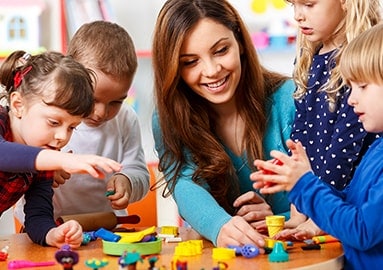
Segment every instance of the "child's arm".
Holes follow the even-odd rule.
[[[70,153],[66,153],[52,150],[44,149],[37,155],[36,162],[36,169],[40,171],[63,170],[71,174],[74,173],[88,173],[96,178],[104,178],[105,176],[104,171],[109,173],[117,171],[120,171],[122,166],[117,162],[108,158],[103,157],[94,155],[79,155]]]
[[[125,187],[130,187],[132,192],[127,191],[128,199],[128,203],[132,203],[141,200],[147,193],[149,191],[150,181],[147,163],[142,145],[142,141],[141,130],[138,117],[135,111],[127,104],[123,104],[117,117],[116,118],[120,125],[123,133],[122,136],[122,160],[120,161],[123,166],[122,170],[119,173],[115,174],[119,179],[129,181],[124,183]],[[121,178],[123,174],[126,178]],[[111,188],[108,184],[108,188]]]
[[[29,189],[25,194],[25,204],[24,208],[25,216],[25,230],[33,242],[43,246],[54,246],[60,248],[64,243],[68,244],[73,248],[80,247],[82,240],[82,229],[79,223],[75,221],[69,221],[57,227],[53,214],[53,208],[52,201],[53,193],[51,173],[40,172],[34,179]]]

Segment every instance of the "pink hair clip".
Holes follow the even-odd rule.
[[[17,71],[14,77],[14,87],[15,89],[20,86],[21,83],[24,77],[32,68],[32,66],[29,66],[25,68],[25,69]]]

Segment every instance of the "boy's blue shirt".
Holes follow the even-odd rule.
[[[289,198],[299,211],[307,215],[322,229],[340,240],[343,246],[345,255],[345,270],[356,269],[380,269],[383,265],[383,220],[381,213],[383,202],[383,164],[382,160],[383,152],[383,139],[379,137],[370,147],[357,168],[351,182],[343,191],[339,191],[320,180],[311,172],[304,174],[289,193]]]
[[[173,196],[177,204],[180,215],[199,233],[211,241],[216,245],[217,236],[223,225],[229,221],[231,217],[215,200],[211,195],[207,185],[202,186],[195,184],[192,180],[192,176],[195,171],[196,166],[190,159],[191,157],[186,150],[185,155],[189,162],[184,165],[178,178],[174,191]],[[267,127],[263,142],[266,159],[270,158],[270,151],[276,149],[287,153],[285,142],[290,136],[291,129],[295,113],[294,101],[292,96],[295,89],[295,85],[292,80],[288,80],[280,86],[278,90],[267,100]],[[253,189],[252,182],[249,177],[252,171],[247,161],[246,152],[241,156],[236,156],[226,147],[224,148],[230,157],[237,172],[240,188],[242,194]],[[285,215],[289,219],[290,205],[285,191],[277,194],[267,196],[266,200],[272,207],[273,213]],[[152,126],[156,149],[160,155],[163,151],[162,146],[162,136],[158,120],[158,115],[154,112],[153,117]]]

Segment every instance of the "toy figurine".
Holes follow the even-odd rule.
[[[139,253],[135,252],[133,252],[127,253],[129,252],[124,252],[119,259],[118,264],[119,262],[119,270],[136,270],[136,266],[138,261],[142,262],[142,259]]]
[[[152,270],[159,269],[155,267],[155,264],[158,260],[159,259],[158,256],[151,256],[147,258],[149,259],[148,260],[150,267],[149,266],[148,270]]]
[[[71,250],[70,246],[66,244],[62,246],[60,250],[56,252],[55,257],[58,263],[64,266],[64,270],[73,270],[73,266],[77,264],[79,260],[79,257],[77,252]]]
[[[108,260],[104,259],[100,260],[96,259],[92,258],[94,259],[88,259],[85,263],[85,265],[93,269],[93,270],[97,270],[109,264]]]

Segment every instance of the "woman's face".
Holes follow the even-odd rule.
[[[213,20],[205,18],[199,21],[190,31],[186,36],[180,51],[180,62],[181,76],[184,81],[193,91],[213,104],[224,104],[232,101],[241,76],[240,48],[233,32],[229,29]]]

